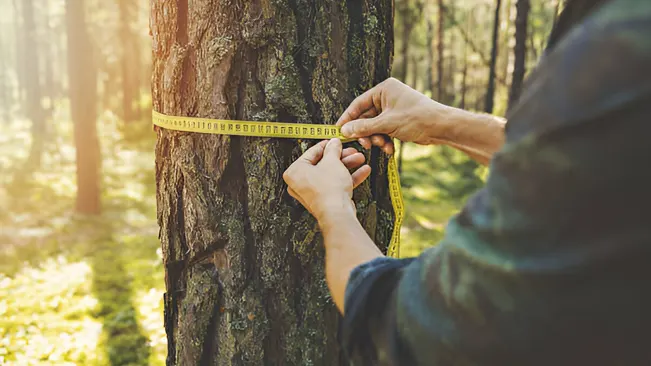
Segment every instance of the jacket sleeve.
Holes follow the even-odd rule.
[[[645,167],[651,154],[651,123],[651,4],[647,1],[623,0],[610,2],[587,19],[550,52],[530,77],[519,103],[509,112],[505,147],[494,156],[485,188],[475,194],[448,224],[442,241],[414,259],[378,259],[355,269],[348,283],[342,341],[349,356],[359,365],[570,365],[643,364],[638,361],[651,359],[651,349],[643,343],[651,326],[651,298],[646,281],[651,275],[651,228],[648,224],[648,208],[651,201],[651,175]]]

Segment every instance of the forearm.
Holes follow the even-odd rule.
[[[340,312],[344,314],[344,301],[346,288],[351,272],[358,266],[383,255],[365,231],[357,219],[353,209],[341,209],[323,216],[319,223],[324,239],[324,243],[326,251],[326,279],[332,298]]]
[[[446,128],[444,134],[431,139],[431,144],[442,144],[450,146],[466,153],[472,158],[482,164],[487,165],[490,161],[494,153],[501,149],[505,139],[504,135],[505,119],[492,115],[480,113],[475,113],[452,107],[446,107],[444,114]]]

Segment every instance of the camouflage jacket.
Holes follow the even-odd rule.
[[[551,49],[529,77],[519,102],[509,111],[505,145],[493,158],[486,186],[469,199],[462,211],[448,222],[445,239],[416,258],[397,259],[381,258],[354,269],[347,287],[342,342],[354,365],[651,365],[651,0],[612,0],[590,14]]]

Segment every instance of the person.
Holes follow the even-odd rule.
[[[337,139],[318,143],[288,168],[284,176],[290,194],[301,202],[318,220],[326,251],[326,279],[334,301],[343,315],[342,344],[353,364],[370,365],[651,365],[651,213],[651,175],[648,170],[651,153],[651,16],[651,1],[645,0],[569,1],[557,24],[567,29],[554,32],[542,60],[526,81],[524,92],[504,120],[439,104],[392,78],[381,83],[354,100],[338,121],[345,136],[357,138],[363,147],[378,146],[390,155],[395,150],[388,137],[421,144],[446,144],[460,149],[491,168],[487,182],[448,223],[443,240],[416,258],[393,259],[384,256],[365,232],[357,219],[351,191],[371,173],[361,154],[344,148]],[[348,167],[360,167],[350,175]]]

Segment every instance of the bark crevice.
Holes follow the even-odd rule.
[[[309,115],[313,120],[309,122],[321,121],[323,116],[319,105],[315,99],[312,90],[312,76],[316,65],[316,61],[314,57],[310,57],[309,43],[315,41],[311,34],[316,23],[314,18],[308,14],[315,14],[316,11],[310,1],[292,0],[287,0],[292,10],[296,24],[296,32],[297,42],[292,53],[299,76],[299,84],[300,84]],[[300,7],[308,7],[307,12]]]

